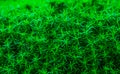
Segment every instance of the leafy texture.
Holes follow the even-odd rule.
[[[0,74],[120,74],[120,6],[118,2],[120,2],[119,0],[63,0],[0,0]]]

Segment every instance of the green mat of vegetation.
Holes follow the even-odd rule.
[[[0,0],[0,74],[120,74],[120,0]]]

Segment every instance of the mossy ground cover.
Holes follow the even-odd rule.
[[[0,74],[120,74],[120,1],[118,0],[0,0]]]

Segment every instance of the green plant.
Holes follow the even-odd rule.
[[[120,72],[120,11],[120,7],[119,0],[118,1],[114,0],[34,0],[19,0],[0,0],[0,74],[119,74]]]

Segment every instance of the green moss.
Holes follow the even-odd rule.
[[[75,0],[35,0],[37,1],[29,0],[1,0],[0,3],[0,74],[119,74],[120,72],[120,30],[119,26],[120,22],[120,15],[119,10],[120,12],[119,4],[114,0],[79,0],[81,1]]]

